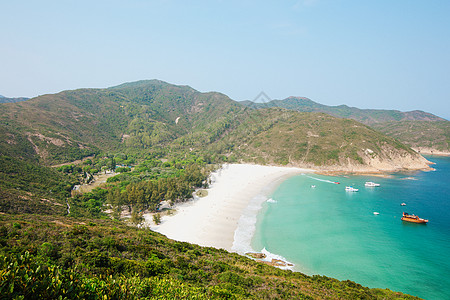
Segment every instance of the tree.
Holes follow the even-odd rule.
[[[123,206],[125,203],[124,199],[125,195],[121,192],[119,188],[115,188],[117,189],[112,190],[111,189],[107,195],[107,202],[112,205],[113,213],[113,217],[116,219],[120,219]]]
[[[114,158],[115,157],[111,158],[110,162],[109,162],[108,166],[110,170],[114,171],[116,166],[116,162]]]
[[[157,213],[153,215],[153,220],[156,225],[159,225],[161,222],[161,217],[160,213]]]
[[[140,211],[138,206],[135,206],[132,211],[131,216],[131,222],[137,226],[141,224],[144,220],[144,218],[142,212]]]

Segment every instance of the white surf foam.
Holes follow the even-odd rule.
[[[277,203],[277,201],[271,198],[270,198],[265,202],[270,203]]]
[[[252,198],[247,208],[243,212],[238,222],[237,228],[235,231],[233,244],[231,249],[239,254],[243,254],[254,251],[251,246],[251,241],[255,232],[258,213],[262,207],[262,203],[269,200],[266,196],[262,195],[258,195]]]
[[[270,262],[274,259],[280,260],[286,263],[287,264],[291,264],[288,266],[279,266],[279,268],[284,269],[288,269],[292,270],[294,269],[294,265],[285,258],[283,256],[275,254],[270,252],[264,247],[261,251],[261,253],[265,254],[267,256],[262,260]]]

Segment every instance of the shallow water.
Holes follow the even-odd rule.
[[[428,299],[449,299],[450,287],[450,158],[429,157],[435,164],[436,171],[393,175],[389,178],[362,176],[335,177],[306,174],[292,177],[283,182],[270,196],[271,200],[264,202],[259,213],[255,231],[252,241],[252,248],[257,251],[264,248],[272,253],[280,255],[295,264],[295,269],[309,275],[320,274],[344,280],[349,279],[366,286],[392,289]],[[429,220],[428,224],[414,224],[401,221],[402,211],[413,213]],[[373,181],[381,184],[380,187],[369,188],[364,186],[365,181]],[[349,185],[358,188],[359,192],[346,192],[344,187]],[[407,205],[401,206],[404,201]]]

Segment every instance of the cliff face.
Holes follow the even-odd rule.
[[[413,170],[432,170],[429,166],[431,163],[422,156],[416,153],[412,153],[391,148],[386,147],[383,150],[382,155],[372,155],[366,151],[361,156],[368,167],[372,168],[376,171],[383,171],[381,172],[390,171]]]

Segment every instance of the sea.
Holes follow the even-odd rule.
[[[250,240],[252,251],[262,251],[274,257],[281,258],[294,264],[293,270],[310,275],[318,274],[343,280],[352,280],[364,286],[376,288],[387,288],[427,299],[450,299],[450,157],[426,157],[433,162],[434,171],[407,173],[394,173],[387,176],[325,176],[307,173],[292,177],[285,180],[261,202],[250,209],[249,214],[256,212]],[[428,224],[417,224],[401,221],[403,211],[429,220]],[[380,187],[364,187],[367,181],[379,183]],[[358,192],[345,192],[345,186],[353,186]]]

